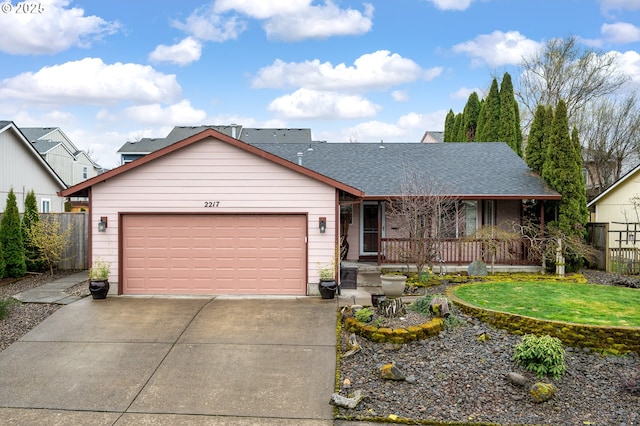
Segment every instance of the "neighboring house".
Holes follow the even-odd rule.
[[[320,267],[333,261],[340,239],[342,218],[352,220],[348,236],[351,248],[348,258],[353,260],[377,258],[389,230],[384,217],[385,200],[397,195],[404,168],[410,166],[434,173],[449,184],[453,195],[457,197],[465,226],[460,228],[467,234],[481,225],[520,219],[524,200],[557,200],[561,196],[547,187],[505,143],[434,144],[404,143],[246,143],[213,129],[207,129],[63,191],[62,196],[90,196],[90,258],[98,257],[112,263],[112,291],[121,294],[273,294],[304,295],[316,294]],[[103,232],[98,232],[99,221],[103,223]]]
[[[444,131],[426,131],[423,136],[420,142],[423,143],[439,143],[444,142]]]
[[[101,169],[83,150],[79,150],[63,132],[60,128],[54,127],[47,127],[43,128],[35,127],[21,127],[20,130],[34,146],[40,154],[63,180],[67,185],[71,186],[98,175]]]
[[[629,255],[637,263],[639,253],[635,251],[640,248],[640,165],[638,165],[615,182],[587,204],[590,214],[590,223],[607,224],[606,248],[617,250],[622,249],[622,253],[615,253],[625,257]]]
[[[8,192],[12,187],[16,196],[19,211],[24,212],[24,200],[28,192],[34,191],[40,212],[63,212],[65,199],[57,194],[67,187],[62,179],[42,157],[17,126],[11,121],[0,121],[0,211],[4,211]]]
[[[308,144],[312,142],[310,129],[266,128],[243,128],[241,125],[230,125],[175,126],[172,130],[165,138],[143,138],[138,141],[132,142],[127,142],[117,151],[121,157],[121,164],[125,164],[179,141],[208,129],[212,129],[232,137],[251,144],[259,142],[294,143],[304,143]]]
[[[22,132],[45,160],[56,172],[69,187],[73,185],[98,175],[102,170],[88,155],[85,151],[78,149],[64,133],[59,127],[20,127]],[[72,207],[71,211],[82,212],[88,210],[88,203],[86,199],[78,198],[71,198],[70,200]]]

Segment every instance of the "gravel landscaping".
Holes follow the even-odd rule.
[[[391,416],[424,421],[483,423],[506,425],[524,424],[531,425],[612,425],[627,426],[640,424],[640,396],[622,389],[624,381],[640,376],[640,357],[637,353],[619,357],[602,355],[583,349],[566,347],[565,361],[568,372],[557,380],[537,378],[512,360],[515,346],[522,338],[490,326],[463,314],[454,307],[453,314],[462,320],[462,326],[446,330],[436,338],[395,347],[390,344],[376,344],[357,336],[357,341],[364,348],[352,357],[342,358],[340,369],[341,395],[348,396],[359,389],[366,397],[354,410],[339,408],[340,417],[358,419],[387,419]],[[549,402],[535,403],[529,399],[528,388],[538,381],[552,383],[558,390]],[[385,380],[380,377],[379,369],[382,365],[393,362],[408,379],[403,381]],[[583,271],[589,282],[610,285],[617,283],[621,277],[594,271]],[[527,378],[524,386],[513,384],[506,377],[512,371]],[[342,337],[342,352],[347,351],[346,342],[349,337],[345,331]],[[444,288],[430,288],[427,293],[442,294]],[[483,342],[477,338],[484,333],[491,337]]]
[[[57,304],[23,303],[16,302],[11,308],[8,317],[0,321],[0,351],[2,351],[60,308],[62,306]],[[64,277],[78,271],[62,271],[55,273],[53,277],[48,274],[37,274],[29,275],[19,280],[6,278],[0,281],[0,300],[50,282],[55,279]],[[67,290],[71,294],[83,297],[89,295],[88,284],[84,283]]]

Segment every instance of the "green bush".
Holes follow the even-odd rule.
[[[13,298],[0,298],[0,320],[1,320],[7,317],[10,309],[16,302]]]
[[[11,188],[7,197],[5,210],[0,223],[0,244],[2,244],[5,268],[4,275],[10,277],[21,277],[26,273],[25,252],[22,235],[21,226],[21,222],[16,199],[13,189]]]
[[[514,359],[518,362],[527,370],[533,372],[539,377],[549,376],[556,379],[564,374],[566,370],[564,361],[565,351],[559,339],[548,335],[540,336],[529,334],[523,336],[520,343],[516,345],[515,350]]]
[[[364,323],[369,322],[372,320],[373,312],[370,308],[364,307],[360,309],[355,313],[355,318],[359,321]]]
[[[409,311],[417,312],[424,315],[430,315],[429,306],[433,296],[429,295],[423,296],[418,298],[411,303],[408,307]]]

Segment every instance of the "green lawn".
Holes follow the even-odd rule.
[[[556,282],[552,283],[542,282],[501,282],[499,283],[482,283],[467,285],[454,289],[454,294],[462,300],[479,307],[543,319],[595,325],[640,327],[640,290],[622,287]]]

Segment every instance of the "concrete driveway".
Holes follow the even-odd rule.
[[[2,424],[93,425],[310,425],[333,425],[333,407],[328,403],[334,390],[336,350],[336,320],[337,300],[323,300],[318,297],[252,299],[232,297],[200,298],[110,297],[104,300],[83,299],[62,308],[0,354],[0,417]]]

